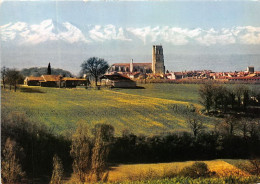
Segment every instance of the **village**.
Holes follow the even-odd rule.
[[[133,58],[130,63],[115,63],[110,66],[103,75],[98,75],[99,81],[99,86],[103,86],[129,88],[135,88],[138,82],[161,82],[170,83],[175,82],[179,83],[183,82],[187,83],[192,82],[198,83],[202,83],[208,80],[212,80],[217,82],[228,83],[260,83],[260,71],[255,71],[254,66],[248,66],[245,71],[223,72],[215,72],[211,70],[196,70],[192,71],[170,72],[167,70],[165,71],[163,48],[161,45],[153,45],[152,52],[152,63],[134,63]],[[67,88],[72,88],[78,86],[85,86],[90,85],[90,77],[87,73],[79,78],[71,77],[64,77],[60,75],[51,75],[50,63],[49,63],[47,75],[43,75],[39,77],[31,76],[27,76],[24,81],[24,84],[30,86],[52,87]]]

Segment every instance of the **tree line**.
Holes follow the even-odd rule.
[[[248,113],[246,114],[252,113],[256,114],[258,112],[253,112],[254,108],[249,109],[249,107],[260,106],[260,91],[257,89],[251,89],[247,86],[243,85],[225,85],[217,84],[212,82],[208,82],[200,86],[199,91],[200,101],[201,103],[204,107],[206,112],[208,113],[212,112],[213,113],[221,112],[219,113],[235,113],[239,112]]]
[[[17,85],[19,84],[23,84],[24,78],[24,77],[19,71],[15,69],[11,69],[4,67],[2,67],[1,70],[1,77],[3,88],[4,89],[6,88],[6,84],[10,85],[9,86],[10,91],[13,85],[14,91],[18,90],[17,89]]]
[[[17,114],[11,114],[7,116],[3,113],[1,128],[2,137],[1,142],[2,158],[2,178],[7,184],[13,177],[12,183],[16,180],[26,178],[33,181],[39,179],[58,183],[64,176],[73,173],[74,178],[78,181],[82,182],[95,181],[106,181],[109,174],[109,166],[120,163],[148,163],[177,161],[198,160],[205,160],[222,158],[245,158],[260,157],[260,122],[253,119],[251,120],[239,121],[232,119],[226,119],[211,131],[206,131],[202,129],[198,128],[196,132],[191,128],[189,132],[170,133],[152,136],[136,135],[127,130],[123,131],[121,136],[114,137],[114,129],[111,125],[103,124],[98,124],[92,129],[88,128],[85,124],[79,123],[76,130],[71,135],[63,136],[53,135],[52,130],[44,126],[29,122],[23,115]],[[229,121],[235,122],[230,125]],[[191,122],[197,122],[196,119]],[[43,176],[49,176],[44,179]],[[187,119],[187,123],[191,120]]]

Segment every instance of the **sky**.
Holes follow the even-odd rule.
[[[122,0],[106,1],[102,0],[88,1],[54,1],[50,0],[34,1],[0,1],[0,37],[1,65],[19,69],[23,68],[47,66],[51,61],[52,67],[66,69],[75,74],[79,73],[81,63],[90,57],[102,57],[110,64],[118,62],[128,62],[132,59],[136,62],[152,62],[152,45],[159,44],[163,45],[166,69],[173,71],[211,69],[215,71],[226,71],[245,70],[248,65],[254,65],[256,70],[260,70],[260,1],[229,1],[225,0],[219,1],[197,1],[193,0],[187,1],[172,1],[168,0],[156,1],[126,1]]]

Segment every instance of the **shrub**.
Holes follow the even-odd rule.
[[[6,142],[2,151],[1,171],[1,176],[4,183],[15,183],[19,181],[25,174],[22,170],[17,154],[17,153],[23,151],[15,144],[17,143],[9,138],[7,138]]]
[[[182,176],[194,178],[204,177],[208,177],[212,174],[211,173],[208,168],[207,164],[203,162],[196,162],[190,166],[185,167],[185,168],[180,171],[180,175]]]
[[[50,183],[51,184],[62,184],[63,170],[62,162],[61,161],[59,157],[55,154],[53,158],[53,168],[52,177]]]

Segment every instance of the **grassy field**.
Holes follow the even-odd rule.
[[[114,181],[121,181],[132,180],[130,181],[139,180],[147,180],[159,178],[166,178],[174,176],[174,174],[179,172],[182,169],[187,166],[193,165],[194,161],[188,161],[186,162],[175,162],[169,163],[147,164],[142,164],[124,165],[116,166],[118,167],[113,167],[109,174],[109,181],[113,182]],[[222,160],[214,160],[212,161],[204,161],[208,166],[210,171],[216,173],[215,177],[223,177],[234,176],[245,177],[250,176],[249,174],[242,170]]]
[[[221,184],[226,183],[235,183],[239,184],[244,183],[250,183],[255,182],[260,180],[254,177],[245,171],[240,169],[234,165],[228,162],[242,162],[242,160],[230,160],[227,162],[224,160],[213,160],[209,161],[202,161],[207,164],[210,171],[215,173],[213,177],[208,178],[204,178],[192,179],[191,178],[178,176],[178,174],[184,167],[191,166],[195,161],[177,162],[168,163],[146,164],[142,164],[120,165],[112,167],[109,173],[108,182],[111,183],[173,183],[202,183],[206,184],[211,183]],[[69,183],[76,180],[75,175],[71,179],[66,181]],[[247,162],[244,159],[243,162]]]
[[[67,89],[32,87],[27,87],[23,86],[21,90],[14,92],[7,89],[2,91],[1,97],[2,99],[2,113],[22,113],[29,119],[35,122],[41,123],[53,128],[55,133],[67,133],[75,128],[77,122],[82,121],[88,123],[90,127],[97,123],[107,123],[114,126],[118,135],[122,130],[127,129],[137,134],[146,134],[151,135],[166,132],[187,130],[186,119],[186,115],[188,108],[191,104],[198,109],[202,108],[198,101],[198,95],[197,91],[199,86],[194,84],[146,84],[144,89],[103,89],[99,90],[79,88],[73,89]],[[200,114],[199,115],[208,127],[213,127],[213,123],[218,120],[214,118],[206,117]]]

